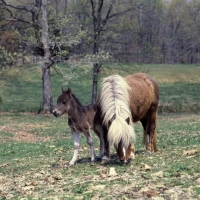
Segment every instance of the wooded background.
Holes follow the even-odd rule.
[[[56,61],[74,59],[87,58],[91,60],[91,54],[99,52],[105,56],[110,55],[116,61],[123,62],[146,63],[198,63],[200,59],[200,0],[194,0],[120,0],[49,0],[47,3],[50,45],[50,49],[53,56],[57,56]],[[43,24],[41,14],[42,0],[1,0],[0,19],[0,67],[20,61],[22,62],[28,60],[32,63],[36,57],[31,56],[43,56],[44,54],[42,47],[41,32]]]
[[[104,62],[139,63],[200,63],[200,0],[11,0],[0,0],[0,69],[8,68],[12,66],[20,65],[28,63],[38,63],[41,61],[42,70],[43,92],[43,110],[51,112],[53,104],[52,99],[50,72],[50,67],[55,63],[62,62],[75,63],[80,62],[93,64],[92,103],[95,104],[97,95],[97,90],[98,74]]]

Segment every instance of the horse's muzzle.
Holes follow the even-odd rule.
[[[120,162],[124,165],[126,165],[130,163],[131,161],[131,159],[127,159],[129,160],[120,160]]]

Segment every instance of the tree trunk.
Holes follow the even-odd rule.
[[[52,94],[51,83],[50,68],[46,68],[45,66],[42,66],[42,74],[43,96],[43,112],[47,113],[51,113],[53,108],[53,101]]]
[[[94,63],[96,64],[93,64],[93,81],[92,96],[92,102],[90,103],[95,104],[96,104],[97,93],[97,89],[98,77],[98,73],[101,66],[102,65],[98,63]]]
[[[111,12],[112,9],[115,2],[115,0],[110,1],[100,0],[98,1],[90,0],[91,8],[91,12],[93,23],[93,54],[98,56],[100,44],[100,35],[103,30],[104,32],[103,28],[106,24],[110,16]],[[95,104],[96,102],[97,94],[97,90],[98,74],[101,67],[101,63],[94,63],[93,66],[93,80],[92,99],[92,104]],[[107,8],[104,8],[105,2],[107,2]],[[106,13],[103,12],[107,9]],[[103,16],[104,13],[104,18]]]
[[[101,12],[104,0],[102,0],[100,4],[98,6],[98,10],[96,14],[96,5],[95,1],[91,0],[90,0],[92,8],[93,26],[93,54],[96,55],[98,54],[99,48],[99,36],[100,34]],[[99,69],[101,65],[100,63],[94,63],[93,66],[93,78],[92,95],[92,104],[96,104],[97,92],[98,75]]]
[[[42,25],[42,42],[44,50],[44,60],[42,66],[42,76],[43,94],[43,112],[48,113],[49,113],[52,111],[53,107],[53,103],[52,92],[51,83],[50,68],[53,63],[50,59],[49,43],[48,32],[48,25],[47,10],[46,6],[47,2],[48,1],[44,0],[42,2],[42,18],[43,16]]]

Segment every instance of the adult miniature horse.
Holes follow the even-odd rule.
[[[157,112],[159,100],[159,89],[157,84],[154,78],[149,75],[142,73],[135,74],[129,75],[124,78],[118,75],[110,76],[104,79],[102,83],[100,93],[97,102],[97,111],[94,120],[94,131],[99,133],[102,142],[104,143],[100,145],[104,147],[102,158],[102,163],[108,162],[110,158],[110,152],[109,147],[110,143],[115,147],[118,156],[121,162],[125,164],[130,162],[131,158],[131,154],[135,151],[132,143],[135,139],[135,135],[133,127],[133,122],[141,121],[144,131],[144,142],[146,145],[146,150],[149,154],[154,151],[157,151],[156,142],[156,130]]]
[[[69,90],[65,91],[62,90],[62,94],[58,97],[57,104],[54,110],[53,111],[53,116],[58,117],[65,113],[69,114],[68,115],[68,124],[71,129],[74,141],[74,154],[72,159],[69,163],[69,165],[74,165],[77,159],[78,152],[80,144],[80,137],[78,133],[83,132],[87,139],[87,142],[90,147],[91,153],[91,161],[95,161],[95,157],[96,158],[94,149],[93,142],[90,131],[93,127],[93,122],[94,116],[96,112],[96,106],[94,105],[82,106],[78,99],[76,97],[72,92],[70,88],[67,89]]]

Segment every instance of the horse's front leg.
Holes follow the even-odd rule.
[[[94,162],[96,158],[94,148],[93,142],[90,131],[88,130],[84,132],[85,137],[86,135],[88,145],[90,146],[91,154],[91,161]]]
[[[96,160],[101,160],[104,155],[104,144],[103,131],[102,126],[95,124],[93,130],[95,132],[99,139],[100,143],[100,149],[99,154],[96,158]]]
[[[73,157],[69,163],[70,166],[75,164],[75,163],[77,159],[79,149],[80,145],[80,137],[79,132],[78,134],[75,130],[71,129],[74,142],[74,153]]]
[[[108,129],[104,126],[103,127],[103,131],[102,135],[104,142],[104,156],[102,158],[102,162],[100,163],[104,164],[108,163],[110,160],[110,146],[109,142],[107,138],[108,133]]]
[[[99,139],[100,141],[100,149],[98,157],[100,160],[104,155],[105,148],[104,139],[102,135],[102,132]]]

